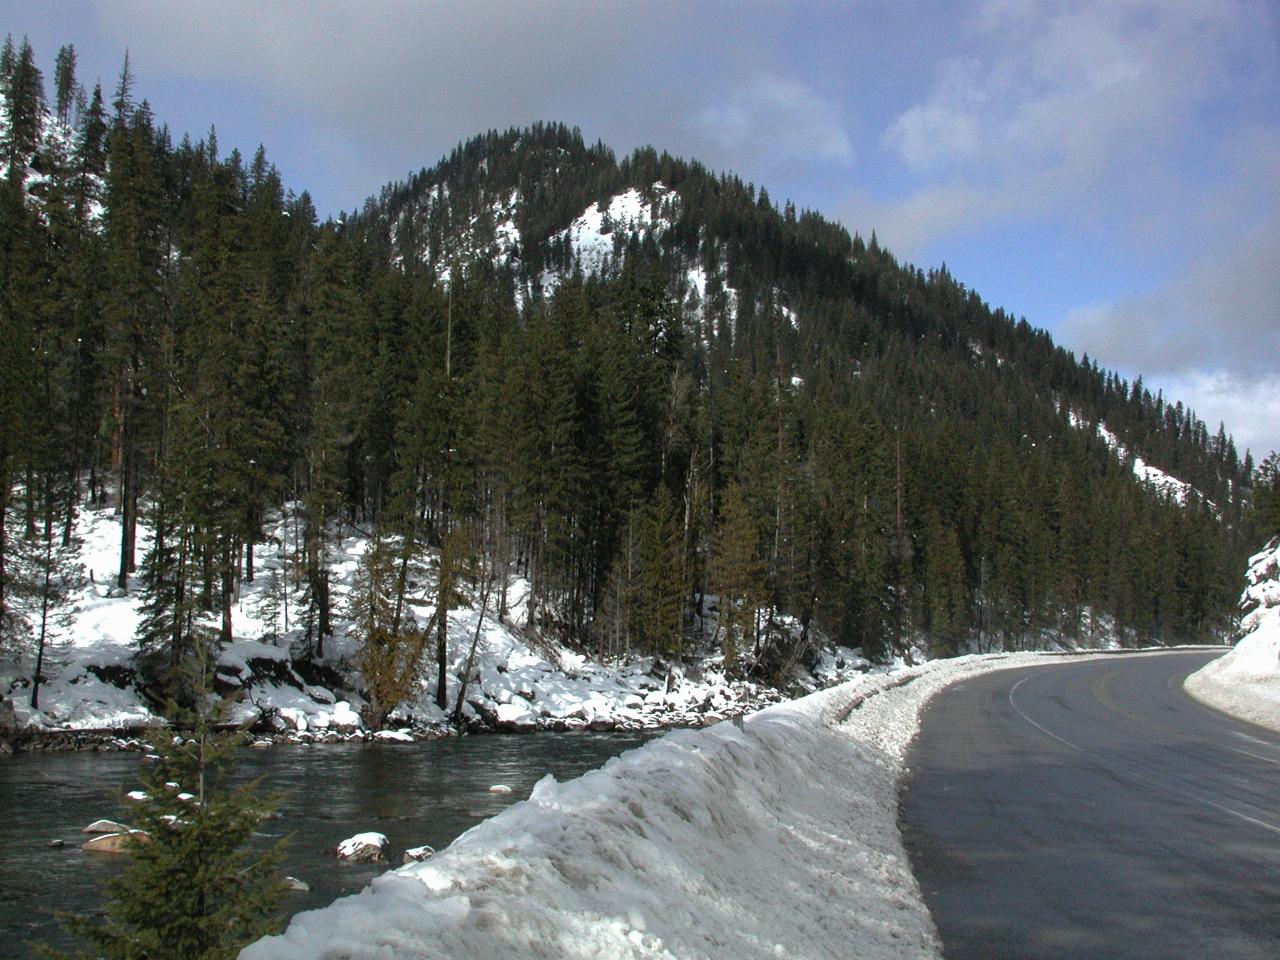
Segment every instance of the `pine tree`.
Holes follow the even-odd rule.
[[[684,654],[684,606],[686,593],[683,534],[674,499],[663,485],[642,511],[639,528],[639,551],[638,580],[634,602],[635,618],[633,628],[640,648],[654,655],[678,657]]]
[[[759,556],[760,544],[759,530],[742,489],[735,484],[727,488],[721,499],[721,516],[715,539],[711,571],[711,587],[719,595],[717,632],[726,668],[732,669],[741,656],[754,656],[758,645],[757,624],[759,609],[765,601],[765,567]]]
[[[1272,452],[1258,468],[1254,485],[1255,518],[1263,538],[1269,538],[1280,534],[1280,453]]]
[[[419,673],[426,642],[425,632],[395,621],[396,584],[398,563],[397,551],[380,537],[376,536],[359,560],[347,612],[360,645],[356,660],[363,682],[371,726],[381,726],[392,709],[410,694]]]
[[[234,787],[235,754],[244,738],[243,732],[216,733],[217,709],[209,707],[208,653],[198,659],[200,673],[192,680],[198,707],[183,717],[191,726],[177,735],[165,730],[150,738],[159,762],[142,767],[142,788],[147,797],[136,810],[132,860],[123,874],[109,880],[102,922],[77,917],[67,921],[68,929],[92,945],[93,956],[114,960],[232,960],[244,945],[281,929],[279,909],[285,889],[277,869],[283,858],[283,841],[259,851],[252,842],[260,823],[271,814],[279,798],[259,796],[256,783]]]
[[[56,101],[55,114],[59,121],[66,125],[70,122],[70,110],[76,99],[77,87],[75,76],[77,57],[74,46],[69,44],[61,47],[58,52],[55,63],[55,81]]]

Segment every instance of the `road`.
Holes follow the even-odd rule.
[[[1280,735],[1227,717],[1187,697],[1180,681],[1219,653],[1170,652],[1079,661],[986,674],[948,688],[930,704],[908,759],[910,770],[902,797],[901,821],[911,859],[950,960],[1008,958],[1280,959]]]

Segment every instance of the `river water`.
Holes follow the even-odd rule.
[[[289,894],[284,907],[290,913],[321,907],[344,895],[357,892],[388,866],[340,863],[321,854],[355,832],[376,831],[389,837],[395,866],[405,848],[427,844],[440,850],[470,827],[528,795],[534,784],[548,773],[565,781],[602,765],[607,759],[653,738],[651,733],[578,733],[519,736],[472,736],[415,744],[352,744],[279,746],[266,750],[243,750],[237,779],[265,777],[264,791],[284,791],[283,818],[263,825],[264,833],[292,836],[283,871],[310,884],[311,892]],[[128,812],[117,799],[137,785],[139,753],[37,753],[0,757],[0,957],[34,958],[33,942],[67,949],[75,945],[59,929],[56,912],[92,913],[102,905],[102,881],[124,867],[124,858],[80,851],[81,828],[100,817],[128,822]],[[489,793],[489,786],[502,783],[512,787],[511,795]]]

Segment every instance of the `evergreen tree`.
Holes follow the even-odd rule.
[[[69,44],[61,47],[58,52],[55,63],[55,83],[56,99],[55,115],[62,124],[70,124],[70,111],[76,99],[77,87],[75,76],[77,57],[74,46]]]
[[[714,544],[711,579],[712,588],[719,596],[717,633],[726,668],[732,669],[741,655],[753,656],[758,648],[757,620],[760,606],[765,602],[765,568],[759,557],[760,536],[756,523],[740,487],[732,484],[721,498],[721,517]]]
[[[634,630],[639,648],[655,655],[681,657],[684,652],[684,607],[686,594],[683,535],[674,500],[664,486],[660,487],[641,515],[639,527],[639,545],[638,582],[636,586]]]
[[[1255,511],[1256,521],[1263,537],[1270,538],[1280,534],[1280,454],[1273,452],[1259,466],[1254,484]]]
[[[347,611],[360,644],[357,662],[363,681],[371,725],[380,726],[394,707],[409,695],[418,676],[426,643],[426,632],[395,622],[397,563],[396,551],[380,537],[375,537],[359,561]]]
[[[108,881],[108,894],[101,923],[85,917],[67,920],[68,929],[91,944],[93,956],[117,960],[232,960],[246,944],[282,929],[279,909],[285,889],[277,868],[283,857],[282,841],[262,851],[252,841],[259,824],[271,814],[279,798],[258,796],[256,784],[233,786],[235,754],[243,740],[243,731],[223,735],[214,731],[218,711],[208,705],[208,659],[198,658],[203,673],[194,679],[198,707],[184,716],[191,726],[178,735],[165,731],[150,738],[159,762],[142,767],[142,789],[148,798],[137,805],[131,863],[124,873]]]

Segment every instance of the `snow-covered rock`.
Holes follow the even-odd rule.
[[[119,854],[128,854],[132,852],[135,845],[151,843],[151,836],[146,831],[129,829],[123,832],[99,834],[93,837],[81,845],[81,849],[89,852]]]
[[[360,717],[348,701],[339,701],[334,705],[331,722],[332,726],[340,730],[352,731],[361,729],[363,725]]]
[[[390,850],[388,838],[381,833],[367,832],[355,835],[344,840],[332,851],[338,859],[350,862],[386,862]]]
[[[130,828],[126,825],[111,820],[103,819],[99,819],[83,828],[81,832],[84,834],[100,834],[123,833],[129,832]]]
[[[428,845],[424,845],[407,849],[403,852],[403,863],[407,864],[411,863],[424,861],[432,857],[436,852],[434,848]]]
[[[1280,730],[1280,536],[1250,559],[1246,575],[1246,586],[1241,598],[1241,637],[1233,649],[1188,678],[1185,685],[1188,692],[1209,705],[1247,720]]]

